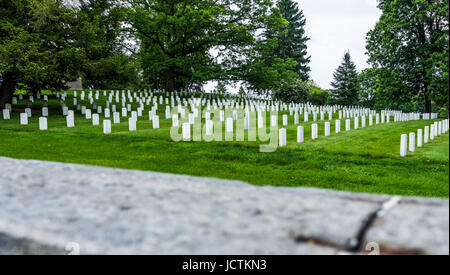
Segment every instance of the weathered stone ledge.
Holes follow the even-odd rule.
[[[380,247],[382,253],[405,254],[449,254],[449,199],[404,198],[303,188],[256,187],[243,182],[148,172],[29,160],[20,160],[0,157],[0,254],[67,254],[69,247],[79,246],[81,254],[326,254],[367,253],[366,246],[374,243]]]

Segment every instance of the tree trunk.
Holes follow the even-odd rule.
[[[172,69],[169,69],[166,73],[166,83],[165,88],[167,92],[174,92],[175,88],[175,75]]]
[[[432,111],[431,99],[430,99],[428,95],[426,95],[425,98],[425,112],[427,113],[431,113]]]
[[[0,108],[4,108],[5,104],[10,103],[14,93],[17,84],[17,80],[16,79],[12,73],[7,73],[2,76],[3,80],[3,81],[0,86]]]

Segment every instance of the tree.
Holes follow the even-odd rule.
[[[218,81],[216,86],[215,91],[218,94],[223,95],[227,93],[227,88],[225,82],[221,81]]]
[[[344,105],[349,106],[358,104],[358,93],[359,89],[358,78],[358,73],[356,69],[356,65],[354,63],[351,59],[350,53],[347,51],[344,56],[341,64],[333,74],[334,80],[331,84],[334,89],[333,98],[336,104]]]
[[[309,68],[310,58],[307,54],[307,46],[306,42],[310,40],[306,35],[305,28],[306,20],[304,16],[303,11],[299,9],[298,4],[291,0],[279,0],[277,5],[284,19],[286,19],[289,23],[286,27],[286,32],[281,33],[278,37],[278,41],[279,45],[275,51],[275,55],[280,58],[286,60],[290,57],[297,62],[295,71],[296,71],[301,79],[305,81],[309,79],[310,66]]]
[[[316,105],[325,105],[328,103],[329,95],[330,97],[329,91],[321,89],[321,88],[317,86],[314,82],[310,81],[311,93],[309,101],[313,104]]]
[[[311,93],[311,87],[309,83],[298,78],[288,81],[282,81],[280,87],[275,90],[273,95],[274,99],[279,100],[286,102],[301,103],[306,103],[310,99]]]
[[[369,62],[379,73],[378,77],[382,83],[381,88],[385,94],[390,94],[392,99],[404,102],[413,98],[421,99],[425,112],[432,112],[432,104],[433,100],[441,106],[446,106],[448,111],[449,78],[448,74],[449,52],[449,6],[447,1],[439,0],[400,0],[392,1],[380,0],[378,7],[382,10],[382,15],[375,28],[367,34],[367,52],[369,56]]]
[[[121,29],[125,19],[124,9],[118,5],[116,5],[114,0],[81,0],[78,6],[76,21],[72,28],[74,32],[74,40],[78,48],[82,50],[83,56],[81,73],[84,85],[91,87],[107,89],[122,89],[135,86],[137,82],[137,63],[133,57],[126,54],[127,51],[124,33]]]
[[[362,106],[368,108],[374,108],[378,100],[379,104],[381,100],[380,95],[376,95],[380,93],[379,90],[380,83],[376,69],[369,68],[362,71],[358,76],[360,85],[359,100]]]
[[[168,91],[172,91],[186,87],[193,83],[203,83],[212,79],[222,79],[234,74],[234,66],[239,65],[239,58],[243,47],[250,45],[253,41],[253,33],[258,29],[261,19],[271,4],[271,1],[249,0],[156,0],[152,1],[142,0],[128,0],[127,21],[141,41],[141,58],[146,78],[157,87],[163,87]],[[210,51],[217,48],[218,56],[213,56]]]
[[[0,0],[0,75],[2,81],[0,85],[0,107],[10,101],[18,83],[22,83],[28,86],[34,93],[43,88],[51,88],[58,89],[64,86],[63,81],[74,80],[79,67],[77,62],[79,55],[70,38],[71,32],[69,25],[73,15],[73,11],[64,6],[62,0],[20,0],[14,1]]]
[[[280,89],[282,83],[291,83],[298,78],[298,74],[295,72],[296,64],[295,60],[291,58],[283,59],[274,55],[274,51],[278,48],[278,38],[282,32],[287,32],[286,27],[288,23],[282,16],[278,8],[272,8],[270,12],[264,19],[261,34],[255,37],[255,41],[252,46],[245,51],[247,61],[244,74],[244,78],[247,83],[247,89],[258,95],[268,96],[277,89],[279,93],[284,89]],[[282,96],[278,94],[278,97]]]

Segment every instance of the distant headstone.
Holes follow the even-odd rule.
[[[86,119],[91,119],[92,118],[92,114],[91,109],[86,109],[85,116]]]
[[[350,119],[346,119],[345,123],[346,121],[346,125],[345,129],[346,131],[350,131],[351,128],[350,123],[351,125]]]

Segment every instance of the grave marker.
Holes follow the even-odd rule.
[[[406,157],[407,153],[407,140],[408,138],[406,134],[402,134],[401,136],[400,149],[400,156],[402,157]]]
[[[45,117],[40,117],[39,120],[39,129],[42,130],[46,130],[48,129],[47,122],[47,118]]]
[[[285,128],[281,128],[280,130],[279,128],[279,146],[281,147],[285,147],[287,144],[286,138],[287,140],[286,134],[286,130]]]
[[[298,126],[297,129],[297,143],[303,143],[304,141],[304,130],[303,126]]]
[[[111,120],[103,120],[103,133],[106,134],[110,134],[111,132]]]
[[[20,113],[20,124],[23,125],[28,125],[28,117],[27,113]]]

